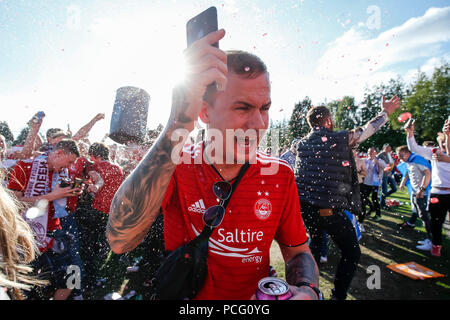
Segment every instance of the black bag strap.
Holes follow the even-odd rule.
[[[241,168],[236,179],[232,185],[232,188],[231,193],[229,198],[224,202],[223,206],[226,210],[226,208],[234,192],[241,180],[250,165],[247,161]]]

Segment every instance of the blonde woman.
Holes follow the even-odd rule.
[[[34,285],[42,283],[28,275],[32,270],[27,264],[34,260],[37,249],[32,232],[29,226],[21,216],[20,213],[22,205],[12,193],[0,183],[0,300],[8,299],[21,300],[25,298],[21,290],[28,290]],[[0,169],[0,180],[3,179],[4,172]]]

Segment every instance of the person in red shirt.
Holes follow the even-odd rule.
[[[43,253],[34,263],[35,270],[49,268],[55,279],[51,279],[52,283],[57,289],[54,295],[54,300],[64,300],[69,296],[72,290],[66,287],[65,270],[62,277],[60,270],[65,268],[63,258],[59,258],[53,253],[58,251],[55,246],[58,242],[48,235],[57,230],[61,230],[61,226],[60,219],[57,214],[61,216],[62,219],[68,216],[67,210],[73,212],[76,208],[70,207],[70,203],[64,201],[62,205],[58,204],[61,200],[76,196],[82,191],[79,189],[74,189],[70,186],[64,187],[60,185],[62,177],[68,178],[67,168],[71,166],[79,155],[78,148],[74,140],[62,140],[56,144],[53,150],[32,160],[19,161],[14,168],[9,183],[8,188],[12,190],[20,201],[33,205],[39,206],[39,201],[44,201],[48,204],[47,215],[27,220],[35,233],[40,251]]]
[[[88,186],[88,192],[95,192],[95,197],[92,203],[93,208],[107,215],[109,214],[112,198],[113,200],[114,195],[121,184],[123,180],[123,174],[122,170],[119,166],[114,164],[109,161],[109,149],[104,143],[93,143],[89,149],[89,155],[94,164],[88,173],[96,183]]]
[[[259,279],[269,275],[269,249],[273,240],[277,239],[286,264],[286,277],[293,299],[317,299],[321,296],[317,291],[319,276],[317,266],[306,243],[307,237],[302,221],[298,196],[292,171],[287,163],[257,152],[257,148],[269,124],[269,109],[271,104],[269,75],[263,62],[252,54],[240,51],[225,52],[211,45],[224,38],[225,30],[210,33],[185,50],[189,70],[184,82],[174,89],[171,114],[167,125],[155,144],[118,190],[112,204],[107,227],[107,236],[112,250],[117,253],[132,251],[142,240],[162,208],[164,216],[164,233],[166,249],[172,250],[192,240],[203,228],[203,214],[209,207],[218,203],[213,190],[213,183],[219,181],[234,181],[246,161],[251,164],[234,191],[221,224],[214,229],[209,241],[207,261],[208,270],[206,280],[195,299],[252,299],[256,291]],[[206,141],[198,146],[182,149],[199,116],[207,126]],[[208,86],[215,81],[216,85]]]
[[[104,263],[110,249],[105,234],[107,221],[112,199],[123,180],[123,173],[121,168],[109,161],[109,149],[104,143],[93,143],[90,147],[88,153],[93,164],[86,169],[88,174],[94,183],[88,185],[87,192],[93,194],[93,199],[90,208],[80,210],[77,217],[83,238],[81,252],[82,259],[84,263],[86,279],[85,289],[87,296],[91,293],[87,292],[93,289],[98,278],[101,265]]]

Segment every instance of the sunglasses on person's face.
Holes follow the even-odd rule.
[[[224,217],[225,213],[225,209],[223,205],[226,200],[231,196],[232,190],[232,185],[225,181],[220,181],[213,184],[213,192],[217,198],[221,200],[219,204],[208,208],[203,215],[203,222],[208,226],[214,228],[220,225]]]

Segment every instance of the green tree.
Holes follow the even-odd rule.
[[[11,131],[7,122],[5,121],[0,121],[0,134],[2,134],[4,136],[7,143],[10,144],[14,141],[14,137]]]
[[[14,147],[16,145],[24,145],[25,142],[30,130],[30,127],[28,126],[24,128],[23,128],[19,134],[16,139],[13,143]]]
[[[326,105],[330,110],[333,116],[334,129],[338,130],[350,130],[356,127],[358,123],[356,114],[357,110],[357,106],[355,105],[355,101],[354,97],[346,96],[341,100],[332,101]]]
[[[381,104],[383,95],[388,100],[397,95],[402,101],[402,106],[407,92],[405,86],[400,77],[396,79],[392,79],[386,84],[381,84],[370,89],[366,88],[363,101],[361,103],[358,111],[357,124],[359,126],[365,125],[368,121],[376,116],[381,110]],[[383,144],[388,143],[394,148],[398,146],[406,143],[404,132],[401,128],[401,125],[397,126],[398,121],[397,120],[401,108],[390,115],[388,123],[381,127],[379,131],[361,144],[359,148],[365,150],[372,146],[382,149],[381,148]]]
[[[445,120],[450,113],[450,65],[444,62],[440,67],[436,67],[430,79],[424,73],[419,72],[417,79],[410,88],[407,96],[402,105],[402,110],[394,113],[396,117],[403,112],[410,112],[415,120],[416,119],[415,125],[416,137],[419,142],[430,140],[435,141],[438,132],[441,131]],[[403,123],[395,123],[395,127],[402,127]]]
[[[288,130],[287,134],[286,141],[289,145],[295,139],[301,138],[305,136],[310,132],[310,128],[307,122],[306,117],[308,110],[312,107],[312,103],[310,97],[305,97],[304,99],[295,104],[295,106],[288,123]]]

